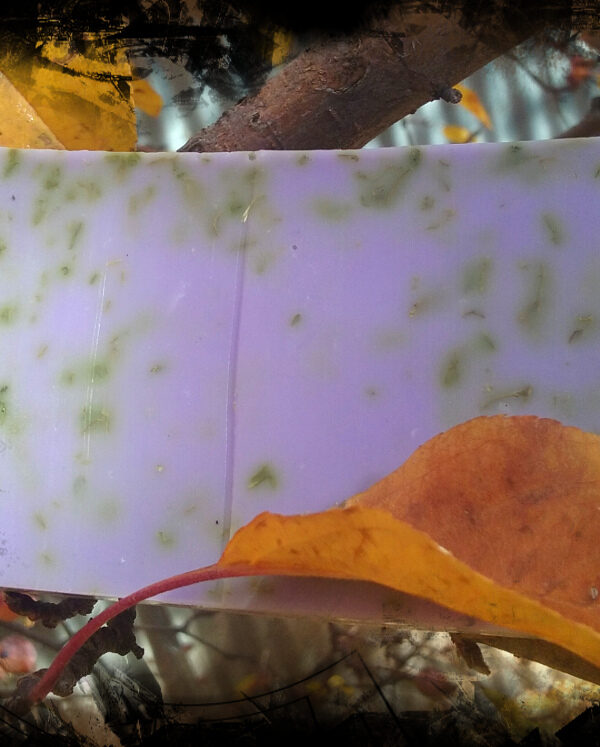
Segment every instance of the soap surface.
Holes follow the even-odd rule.
[[[153,580],[214,562],[232,533],[262,510],[291,513],[323,510],[361,491],[396,468],[421,443],[450,426],[479,415],[532,413],[600,432],[600,140],[590,139],[524,143],[455,145],[340,152],[270,152],[214,154],[127,154],[0,150],[0,586],[118,597]],[[170,601],[236,609],[299,611],[380,616],[387,592],[338,583],[333,599],[326,581],[239,579],[172,592]]]

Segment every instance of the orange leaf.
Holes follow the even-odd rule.
[[[396,517],[423,531],[471,567],[497,582],[539,601],[570,618],[600,629],[600,437],[552,420],[531,416],[511,417],[499,416],[473,419],[435,437],[421,447],[396,471],[350,502],[386,509]]]
[[[474,138],[476,133],[471,132],[468,128],[457,125],[446,125],[443,129],[444,135],[449,142],[460,144],[471,142]]]
[[[134,79],[131,88],[132,97],[135,108],[139,109],[148,115],[156,118],[162,110],[163,102],[161,97],[150,84],[146,79]]]
[[[463,106],[470,112],[488,129],[492,129],[492,124],[488,113],[478,96],[473,90],[459,84],[453,87],[461,92],[462,96],[460,103]]]
[[[530,416],[514,417],[497,416],[476,418],[439,435],[420,447],[398,470],[348,502],[346,508],[305,516],[284,517],[263,513],[233,537],[218,566],[251,566],[254,573],[322,576],[370,580],[429,599],[455,610],[520,631],[538,635],[600,665],[600,548],[600,438],[554,421]]]
[[[17,619],[19,615],[11,611],[6,602],[4,597],[4,593],[0,590],[0,621],[11,621]]]
[[[552,420],[529,416],[476,418],[437,436],[419,448],[400,468],[342,507],[300,517],[262,513],[236,532],[216,564],[160,580],[128,595],[96,616],[70,639],[29,695],[32,703],[45,697],[72,656],[106,622],[140,601],[173,589],[209,580],[258,575],[310,576],[370,581],[430,600],[454,610],[514,630],[538,636],[600,667],[600,438]]]
[[[411,594],[428,598],[451,609],[512,629],[537,635],[570,650],[600,666],[600,634],[587,626],[570,621],[556,612],[517,592],[501,586],[470,568],[422,532],[395,518],[388,511],[358,505],[301,516],[285,516],[264,512],[240,529],[230,541],[217,565],[224,574],[309,576],[372,581]]]

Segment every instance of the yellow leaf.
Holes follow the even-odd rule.
[[[134,79],[132,85],[132,97],[134,106],[150,116],[157,117],[160,113],[162,109],[163,103],[161,96],[155,90],[145,79]]]
[[[552,420],[528,416],[475,418],[435,437],[416,450],[402,466],[365,492],[347,501],[344,507],[307,515],[285,516],[265,512],[256,517],[233,536],[216,564],[158,581],[130,594],[96,616],[69,641],[30,693],[31,703],[43,698],[55,684],[65,664],[101,625],[136,603],[167,591],[208,580],[261,575],[318,577],[370,581],[429,600],[461,613],[539,638],[573,653],[600,669],[600,437]]]
[[[67,42],[48,41],[40,42],[32,54],[15,55],[0,51],[0,70],[28,104],[34,120],[52,134],[54,141],[69,149],[128,151],[134,149],[137,139],[135,117],[130,99],[130,68],[124,51],[104,42],[99,34],[87,39],[85,54],[71,50]],[[1,120],[4,129],[16,115],[12,108],[3,107]],[[34,148],[40,137],[35,138],[25,146]],[[2,142],[13,147],[24,147],[20,144]]]
[[[435,437],[416,450],[402,466],[365,492],[347,501],[346,508],[305,516],[284,517],[263,513],[234,536],[218,565],[248,566],[256,573],[322,576],[370,580],[431,600],[460,612],[522,632],[535,634],[600,666],[600,437],[549,419],[527,416],[515,417],[495,416],[475,418]]]
[[[449,142],[454,143],[464,143],[471,142],[475,137],[475,133],[472,133],[468,128],[457,125],[446,125],[443,129],[444,135]]]
[[[0,73],[0,99],[2,103],[2,114],[0,114],[0,146],[15,148],[47,148],[60,149],[64,147],[34,109],[5,76]]]
[[[278,575],[322,577],[371,581],[408,593],[427,598],[451,609],[512,629],[536,635],[569,650],[600,666],[600,634],[586,625],[574,622],[534,600],[495,583],[456,558],[424,533],[397,519],[385,510],[355,505],[346,508],[299,516],[284,516],[264,512],[233,535],[217,565],[223,571],[231,570],[231,575]]]
[[[281,64],[287,59],[291,52],[293,37],[292,32],[279,30],[274,33],[273,38],[273,49],[271,57],[271,64],[273,68]]]
[[[476,93],[472,90],[460,84],[453,87],[458,90],[459,90],[462,96],[460,103],[463,106],[470,112],[488,129],[492,129],[492,124],[488,113]]]

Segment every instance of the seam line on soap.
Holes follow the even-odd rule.
[[[246,263],[246,248],[248,239],[249,227],[246,215],[245,217],[240,239],[240,246],[236,266],[232,328],[228,358],[226,414],[226,431],[225,442],[226,456],[225,497],[223,517],[223,528],[221,550],[223,552],[230,538],[233,503],[233,492],[236,436],[235,399],[237,387],[237,375],[239,352],[239,346]],[[253,188],[250,205],[255,198]]]
[[[107,262],[103,273],[101,282],[98,291],[98,295],[94,325],[94,333],[91,346],[90,355],[90,368],[86,394],[86,401],[84,415],[85,420],[84,424],[85,428],[84,433],[84,459],[85,463],[89,463],[91,454],[91,443],[90,420],[93,409],[93,404],[95,392],[95,375],[94,377],[95,366],[98,354],[100,334],[103,318],[103,308],[106,291],[108,262]]]

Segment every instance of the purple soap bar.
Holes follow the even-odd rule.
[[[214,562],[232,533],[262,510],[293,513],[323,510],[359,492],[400,465],[419,444],[452,425],[484,413],[534,413],[591,430],[600,429],[600,393],[596,373],[600,366],[600,256],[594,243],[599,223],[600,145],[596,139],[526,143],[386,149],[351,152],[192,154],[120,154],[2,150],[0,159],[0,585],[8,587],[117,597],[156,579]],[[397,594],[365,585],[321,581],[241,579],[172,592],[170,601],[226,608],[373,617],[411,616]]]

